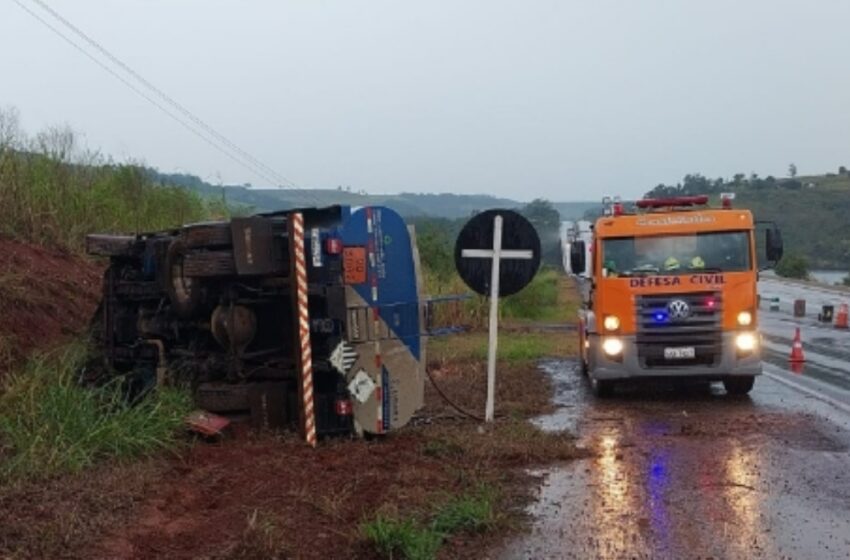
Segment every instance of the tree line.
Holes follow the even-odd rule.
[[[674,185],[659,184],[645,194],[645,198],[657,198],[679,196],[690,196],[704,194],[718,194],[731,191],[736,192],[747,190],[757,192],[781,190],[798,191],[811,184],[805,180],[797,177],[797,170],[795,164],[789,164],[789,177],[779,178],[769,175],[761,178],[755,172],[748,175],[737,173],[730,179],[719,178],[711,179],[699,173],[688,174],[679,182]],[[845,177],[850,179],[850,174],[845,166],[839,166],[837,174],[828,173],[824,177]]]

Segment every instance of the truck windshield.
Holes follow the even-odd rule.
[[[604,276],[634,276],[648,274],[681,274],[697,272],[721,272],[744,271],[751,269],[750,248],[750,237],[748,232],[718,232],[663,236],[616,238],[603,239],[602,264]]]

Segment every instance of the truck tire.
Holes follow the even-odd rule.
[[[602,399],[606,399],[612,397],[614,393],[615,383],[611,380],[607,380],[591,379],[591,386],[595,397]]]
[[[236,275],[236,267],[233,252],[228,250],[218,250],[216,251],[203,251],[191,252],[185,255],[183,274],[188,277],[193,278],[224,276]]]
[[[579,359],[579,370],[582,376],[588,376],[589,369],[589,365],[587,361],[584,356],[580,354]]]
[[[588,340],[588,336],[585,327],[585,323],[584,319],[579,319],[579,345],[578,349],[579,361],[579,371],[583,376],[587,377],[589,372],[589,363],[588,358],[590,351]]]
[[[190,225],[185,227],[182,234],[184,240],[188,248],[221,247],[228,247],[232,245],[232,240],[230,224],[226,222],[214,223]]]
[[[186,275],[184,268],[185,259],[188,249],[180,238],[172,240],[167,250],[165,262],[166,268],[166,292],[175,312],[182,318],[190,318],[197,314],[203,304],[203,293],[200,281]]]
[[[755,377],[753,376],[737,376],[735,377],[730,377],[723,380],[723,385],[728,395],[746,395],[751,391],[754,385]]]

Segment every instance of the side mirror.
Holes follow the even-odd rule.
[[[574,240],[570,246],[570,266],[571,272],[575,275],[581,275],[585,273],[586,269],[586,251],[585,242],[581,240]]]
[[[766,241],[765,248],[767,260],[774,263],[778,262],[782,258],[784,251],[784,247],[781,232],[776,226],[766,230]]]

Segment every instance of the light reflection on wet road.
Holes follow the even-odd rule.
[[[528,535],[510,544],[501,554],[507,558],[850,558],[850,415],[766,377],[760,377],[750,398],[728,398],[719,386],[671,387],[663,385],[635,387],[610,400],[600,401],[590,396],[587,384],[570,362],[552,361],[542,367],[555,380],[558,412],[537,420],[544,429],[573,431],[596,456],[537,473],[542,478],[539,499],[530,510],[534,524]]]

